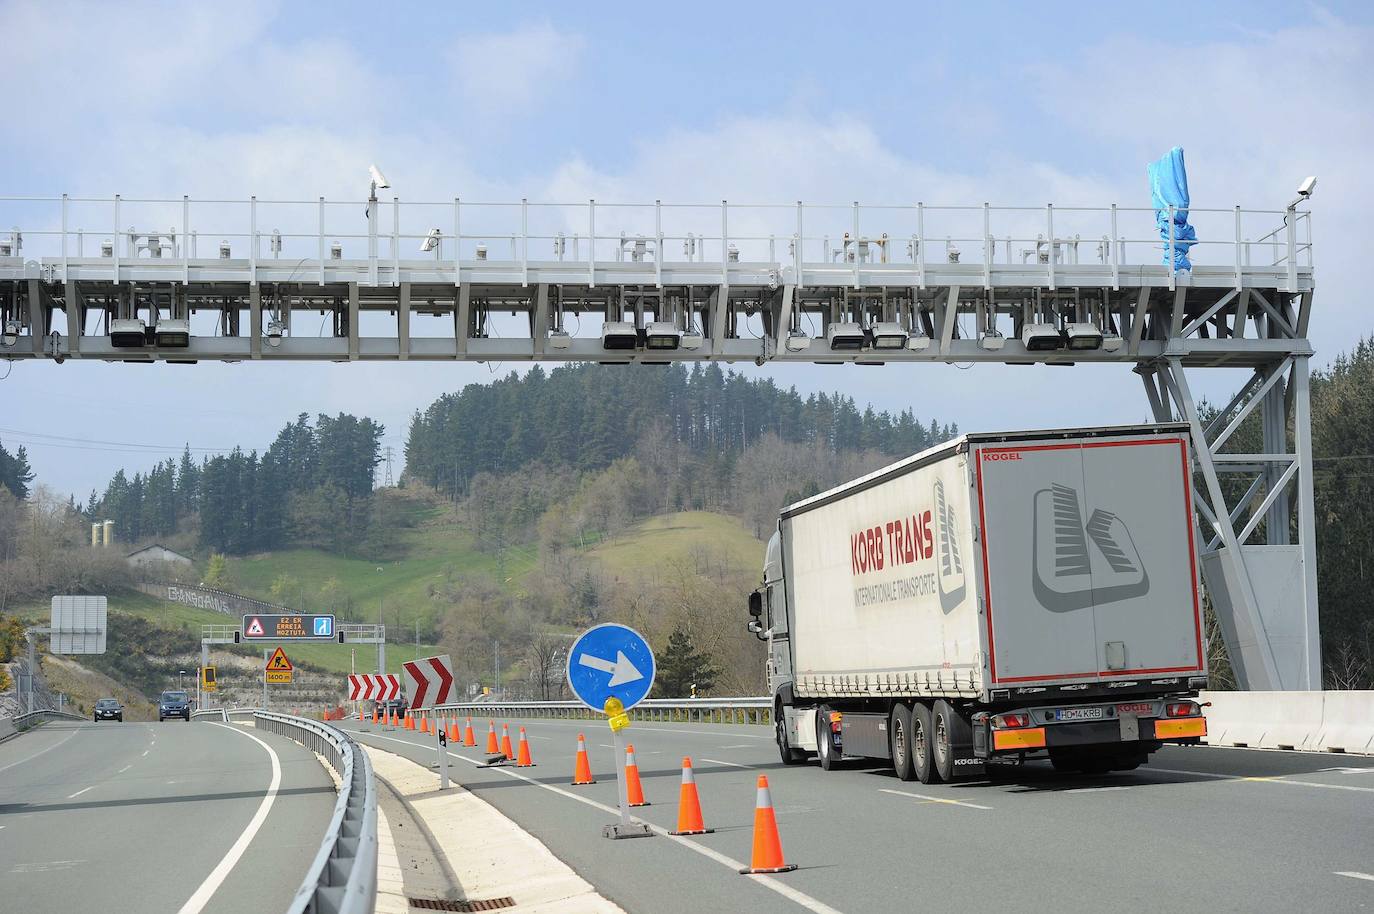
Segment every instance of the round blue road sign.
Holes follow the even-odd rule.
[[[580,635],[569,650],[567,662],[567,678],[574,695],[592,710],[602,712],[607,698],[617,697],[628,711],[650,694],[656,672],[656,665],[652,651],[644,637],[631,628],[615,623],[605,623],[587,630]]]

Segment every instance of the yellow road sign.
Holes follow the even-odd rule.
[[[270,684],[290,684],[292,681],[292,672],[290,669],[284,670],[277,670],[269,669],[265,671],[266,682]]]
[[[217,685],[217,671],[215,666],[206,666],[201,668],[201,685],[202,691],[216,691]]]
[[[277,647],[267,663],[266,668],[269,671],[280,671],[291,672],[294,668],[291,662],[285,654],[281,647]]]

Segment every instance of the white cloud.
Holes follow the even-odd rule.
[[[533,105],[541,99],[548,101],[565,92],[569,80],[575,74],[585,44],[579,35],[561,31],[547,21],[502,33],[475,34],[459,36],[448,56],[456,86],[465,99],[486,112],[506,109],[512,114],[519,113],[511,109]]]

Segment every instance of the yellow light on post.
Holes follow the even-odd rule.
[[[618,733],[629,726],[630,722],[628,715],[625,713],[623,703],[619,698],[611,697],[606,700],[603,709],[608,718],[608,723],[612,731]]]

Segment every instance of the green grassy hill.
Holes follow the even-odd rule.
[[[383,618],[391,635],[403,639],[387,645],[387,671],[398,672],[403,661],[443,651],[437,644],[405,642],[405,636],[417,619],[426,630],[436,622],[428,589],[450,578],[482,573],[515,591],[538,560],[534,545],[510,548],[500,557],[476,550],[473,536],[447,512],[429,509],[418,525],[401,531],[392,551],[396,558],[380,563],[339,556],[319,550],[298,549],[231,560],[231,591],[270,600],[272,583],[285,574],[296,581],[305,598],[286,592],[279,601],[304,611],[330,611],[359,622]],[[602,566],[611,582],[655,574],[673,566],[721,562],[757,575],[765,548],[736,518],[707,512],[679,512],[656,516],[586,550],[586,557]],[[199,638],[201,625],[233,623],[237,619],[211,610],[164,602],[134,590],[109,593],[109,611],[138,616],[163,629],[184,629]],[[373,645],[301,644],[286,646],[291,659],[332,673],[347,674],[354,656],[359,670],[371,671],[375,657]],[[352,605],[348,607],[321,605],[319,591],[331,579]],[[227,652],[246,657],[255,654],[253,646],[215,646],[212,655]],[[23,614],[36,621],[46,617],[46,607],[33,606]]]
[[[593,547],[588,554],[600,562],[612,577],[628,577],[667,566],[696,561],[725,561],[731,568],[761,574],[765,546],[734,517],[702,511],[690,511],[655,516],[632,527],[620,537]]]

